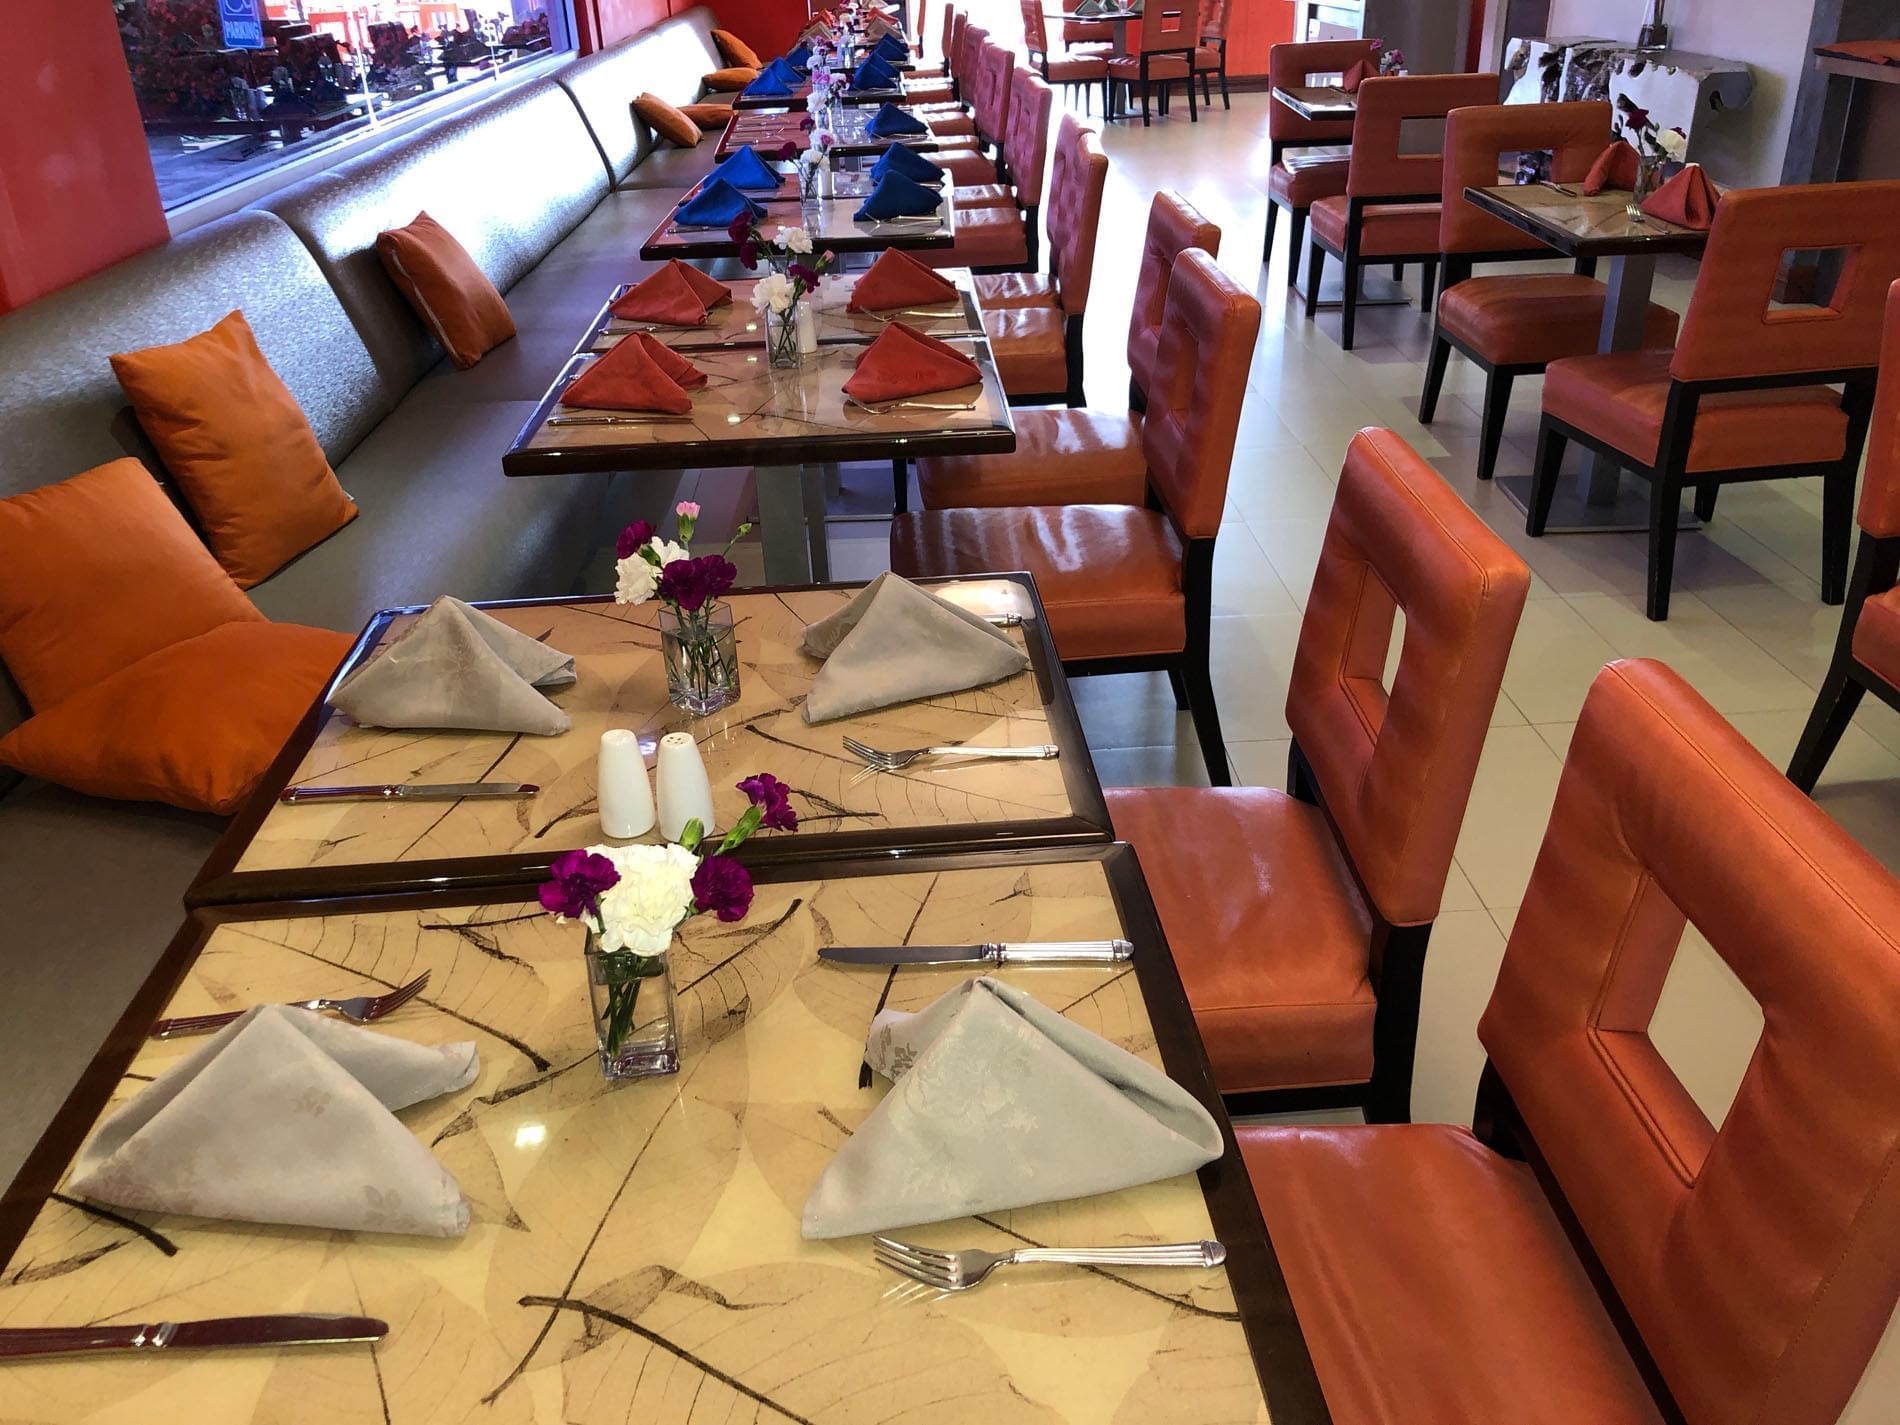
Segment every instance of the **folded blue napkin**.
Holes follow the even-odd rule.
[[[812,52],[809,44],[801,42],[784,57],[789,64],[802,71],[809,71]]]
[[[782,56],[771,61],[760,73],[771,74],[793,86],[802,82],[807,76],[806,69],[793,63],[789,58]]]
[[[791,97],[795,81],[790,81],[768,70],[762,70],[754,80],[747,84],[743,92],[746,96],[759,97]]]
[[[764,216],[765,208],[722,178],[712,178],[696,196],[681,204],[675,211],[675,222],[683,226],[725,228],[744,211],[756,221]]]
[[[753,147],[748,144],[742,146],[709,173],[708,180],[722,180],[736,189],[749,190],[776,191],[781,185],[781,175],[759,156]]]
[[[860,221],[935,214],[943,202],[941,194],[897,173],[891,173],[880,178],[874,191],[855,213],[855,218]]]
[[[898,78],[894,70],[881,59],[874,55],[862,62],[852,75],[851,88],[861,91],[872,91],[894,89],[898,87]]]
[[[881,179],[890,174],[898,174],[920,184],[940,186],[945,178],[945,170],[909,147],[897,145],[891,147],[872,165],[870,172],[874,179]]]
[[[926,124],[911,114],[891,103],[885,103],[867,125],[866,131],[870,136],[888,138],[925,134],[929,131]]]
[[[894,62],[910,59],[910,49],[907,43],[894,34],[886,34],[877,43],[872,52],[877,57]]]

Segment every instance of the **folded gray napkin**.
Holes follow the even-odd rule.
[[[865,1055],[871,1067],[897,1082],[819,1177],[803,1210],[803,1237],[838,1237],[1111,1191],[1192,1171],[1222,1152],[1220,1128],[1199,1102],[1164,1074],[1008,985],[986,977],[967,981],[918,1013],[881,1012],[873,1022]]]
[[[806,627],[802,652],[825,661],[805,700],[801,714],[809,725],[866,710],[984,685],[1020,672],[1029,665],[1026,653],[996,627],[888,571],[880,575],[841,610]]]
[[[258,1006],[224,1029],[106,1120],[80,1154],[66,1190],[77,1196],[123,1207],[220,1219],[443,1237],[465,1233],[469,1207],[455,1180],[391,1111],[468,1086],[480,1068],[474,1042],[426,1047],[284,1005]]]
[[[437,599],[404,635],[352,673],[338,687],[332,704],[361,725],[400,728],[451,728],[555,735],[570,730],[570,717],[536,690],[575,682],[574,660],[457,599],[446,596]]]

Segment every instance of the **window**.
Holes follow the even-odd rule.
[[[569,0],[480,0],[464,5],[438,0],[113,0],[117,19],[163,203],[169,210],[345,137],[359,135],[462,89],[496,80],[514,66],[575,48]]]

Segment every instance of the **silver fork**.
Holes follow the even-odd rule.
[[[911,399],[904,399],[876,404],[868,403],[847,394],[843,398],[846,405],[853,406],[873,414],[884,414],[903,409],[911,409],[950,412],[974,411],[980,402],[974,400],[966,403],[934,403]]]
[[[429,982],[430,972],[426,971],[413,981],[395,990],[376,996],[366,995],[340,999],[318,998],[289,1003],[286,1007],[299,1008],[312,1011],[333,1011],[358,1024],[372,1022],[390,1014],[417,996]],[[161,1039],[209,1032],[237,1021],[247,1010],[160,1020],[153,1025],[147,1037]]]
[[[961,1291],[978,1285],[1000,1266],[1034,1263],[1054,1263],[1091,1266],[1172,1266],[1210,1268],[1224,1264],[1227,1254],[1224,1245],[1216,1241],[1131,1247],[1062,1249],[1028,1248],[999,1253],[972,1249],[947,1251],[925,1248],[880,1235],[873,1237],[875,1258],[880,1264],[921,1283],[945,1291]]]
[[[950,745],[901,750],[888,752],[873,748],[849,736],[844,736],[842,740],[845,749],[861,759],[875,771],[898,771],[922,757],[959,757],[1034,760],[1050,760],[1059,756],[1059,746],[1051,744],[1020,747],[980,747],[965,745]]]

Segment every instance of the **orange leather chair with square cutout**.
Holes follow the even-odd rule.
[[[1796,786],[1810,794],[1867,690],[1900,711],[1900,281],[1888,289],[1880,369],[1858,515],[1861,534],[1835,649],[1815,706],[1787,773]]]
[[[950,69],[950,60],[956,35],[956,24],[959,11],[947,4],[943,7],[940,43],[941,61],[935,65],[916,64],[905,76],[906,93],[912,103],[953,103],[957,97]]]
[[[1236,1135],[1326,1404],[1334,1421],[1535,1425],[1833,1425],[1847,1404],[1900,1297],[1900,884],[1666,666],[1613,663],[1594,682],[1572,737],[1545,839],[1477,1034],[1487,1053],[1472,1132],[1446,1125],[1240,1127]],[[1648,1035],[1685,923],[1693,923],[1761,1008],[1762,1037],[1719,1126],[1711,1122]]]
[[[1136,846],[1219,1088],[1233,1111],[1251,1113],[1357,1105],[1371,1121],[1407,1121],[1425,953],[1529,583],[1529,570],[1415,451],[1390,430],[1365,430],[1349,444],[1300,633],[1285,713],[1293,735],[1288,793],[1266,788],[1111,789],[1107,795],[1116,835]],[[1396,611],[1404,616],[1403,649],[1389,690],[1384,679]]]
[[[1572,357],[1552,363],[1546,371],[1539,445],[1526,532],[1543,535],[1567,443],[1575,440],[1650,483],[1647,614],[1653,621],[1667,618],[1682,491],[1693,488],[1697,517],[1711,520],[1721,484],[1817,476],[1824,482],[1820,582],[1823,603],[1840,604],[1845,596],[1855,483],[1871,410],[1887,289],[1900,274],[1900,180],[1733,190],[1721,196],[1677,347]],[[1787,251],[1834,249],[1845,254],[1824,303],[1780,306],[1774,297]]]
[[[1150,87],[1159,85],[1160,111],[1167,114],[1171,84],[1179,80],[1186,91],[1191,122],[1198,122],[1198,103],[1192,79],[1193,58],[1200,39],[1200,10],[1203,0],[1151,0],[1142,9],[1139,21],[1133,28],[1133,50],[1109,58],[1104,82],[1105,118],[1117,118],[1114,96],[1117,84],[1131,97],[1138,85],[1143,127],[1150,127]]]
[[[1228,0],[1202,0],[1201,12],[1200,41],[1193,54],[1192,63],[1194,76],[1201,81],[1203,104],[1212,107],[1212,81],[1218,78],[1223,109],[1232,109],[1226,66],[1226,20]]]
[[[1100,54],[1052,52],[1043,7],[1047,0],[1019,0],[1023,20],[1027,61],[1049,85],[1062,85],[1068,97],[1082,99],[1086,106],[1092,103],[1093,85],[1105,80],[1107,72],[1106,60]]]
[[[1023,569],[1033,572],[1056,647],[1070,675],[1164,669],[1185,694],[1212,783],[1231,780],[1214,700],[1208,659],[1212,563],[1250,360],[1260,323],[1260,303],[1223,273],[1209,254],[1191,248],[1179,257],[1169,282],[1156,381],[1142,425],[1142,444],[1155,508],[1133,504],[1049,505],[1017,508],[932,510],[896,516],[891,529],[891,568],[910,578]]]
[[[1262,263],[1269,263],[1279,210],[1285,208],[1291,221],[1286,282],[1290,289],[1299,272],[1308,213],[1314,202],[1346,194],[1349,145],[1353,135],[1353,120],[1308,120],[1274,96],[1269,103],[1268,126],[1270,161],[1267,220]],[[1318,78],[1340,76],[1360,62],[1377,63],[1378,41],[1355,39],[1272,45],[1269,54],[1269,83],[1275,90],[1308,87]]]
[[[1129,334],[1129,359],[1135,374],[1131,387],[1131,411],[1123,413],[1071,408],[1034,408],[1015,416],[1017,443],[1014,452],[998,455],[925,457],[917,462],[920,492],[925,509],[975,508],[1070,504],[1143,504],[1147,496],[1147,467],[1138,412],[1145,406],[1144,386],[1157,378],[1158,354],[1169,283],[1175,261],[1189,247],[1217,255],[1221,231],[1174,193],[1163,191],[1152,202]],[[906,509],[901,485],[896,510]]]
[[[1306,317],[1315,317],[1325,257],[1330,253],[1344,268],[1341,346],[1353,349],[1361,272],[1371,263],[1422,264],[1421,308],[1431,304],[1439,248],[1440,196],[1444,158],[1441,152],[1409,152],[1404,133],[1407,122],[1444,119],[1453,109],[1491,103],[1499,93],[1497,74],[1455,74],[1447,75],[1399,75],[1366,79],[1359,85],[1345,195],[1318,200],[1310,209],[1311,240],[1306,292]]]
[[[1607,102],[1484,105],[1452,111],[1446,123],[1439,237],[1441,280],[1433,337],[1419,409],[1420,423],[1431,425],[1453,347],[1485,372],[1486,383],[1477,474],[1480,480],[1492,479],[1514,381],[1518,376],[1540,373],[1552,360],[1598,352],[1607,290],[1589,271],[1592,260],[1579,261],[1577,272],[1472,276],[1474,264],[1550,259],[1554,251],[1465,200],[1466,188],[1495,186],[1504,154],[1549,151],[1552,182],[1581,185],[1610,136],[1613,110]],[[1678,318],[1669,308],[1650,302],[1641,345],[1665,349],[1674,343]]]

